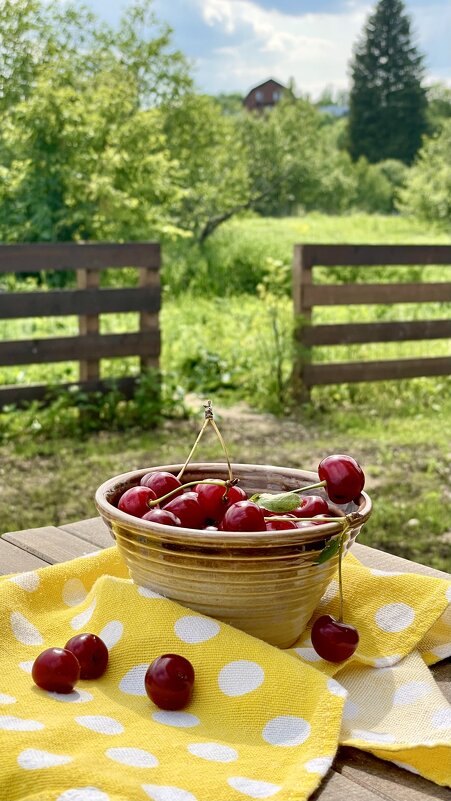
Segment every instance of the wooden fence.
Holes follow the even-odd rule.
[[[299,353],[294,369],[294,386],[297,397],[307,397],[311,386],[339,383],[373,381],[451,374],[451,357],[436,357],[393,360],[312,364],[311,351],[312,346],[339,345],[440,339],[451,337],[451,319],[360,323],[312,325],[312,309],[317,306],[345,306],[357,304],[391,304],[400,303],[451,302],[451,282],[423,283],[382,283],[314,284],[313,267],[396,265],[402,266],[431,264],[451,266],[451,246],[429,245],[323,245],[307,244],[295,246],[293,268],[293,298],[297,322],[296,335]]]
[[[105,389],[105,382],[101,380],[100,368],[101,358],[140,356],[141,369],[158,366],[160,347],[158,313],[160,306],[160,246],[155,243],[93,244],[56,243],[52,244],[0,245],[0,273],[39,273],[43,271],[76,271],[77,288],[39,291],[0,292],[0,319],[8,319],[78,315],[78,336],[0,341],[0,366],[72,361],[79,361],[79,381],[75,384],[88,391]],[[119,312],[139,312],[139,330],[131,333],[101,334],[99,315]],[[13,385],[0,387],[0,406],[10,403],[18,404],[35,399],[44,399],[48,392],[48,384],[27,386]],[[133,267],[139,269],[139,287],[100,288],[100,274],[105,268]],[[132,376],[116,381],[120,389],[128,394],[132,391],[135,380]],[[60,384],[66,389],[72,384]]]

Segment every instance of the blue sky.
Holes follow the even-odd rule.
[[[348,67],[353,45],[375,3],[367,0],[153,0],[157,17],[169,23],[173,30],[173,41],[191,61],[198,90],[214,94],[223,91],[247,92],[250,87],[271,76],[284,83],[294,77],[297,89],[315,99],[327,85],[341,90],[348,88]],[[425,56],[426,78],[428,83],[441,79],[451,86],[451,0],[405,0],[405,6],[411,18],[416,42]],[[127,4],[127,0],[88,0],[89,4],[99,16],[114,24]]]

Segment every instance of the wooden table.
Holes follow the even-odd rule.
[[[340,747],[332,768],[318,790],[312,797],[312,801],[399,801],[424,801],[428,799],[439,799],[451,801],[451,791],[356,749],[348,747]],[[100,518],[90,518],[58,527],[52,526],[6,533],[0,540],[0,574],[23,572],[67,560],[109,547],[113,544],[110,534]],[[451,578],[446,574],[356,543],[352,552],[364,563],[373,567]],[[443,661],[432,668],[434,676],[445,696],[451,702],[451,659]]]

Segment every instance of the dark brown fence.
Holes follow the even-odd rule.
[[[296,335],[299,348],[299,357],[294,368],[295,393],[299,396],[306,396],[313,385],[371,381],[451,374],[451,357],[437,357],[376,361],[367,361],[312,364],[311,347],[316,346],[441,339],[451,337],[451,319],[360,323],[312,325],[312,311],[315,306],[335,306],[361,304],[391,304],[400,303],[451,302],[451,282],[425,283],[382,283],[314,284],[313,267],[396,265],[402,266],[431,264],[451,266],[451,246],[404,245],[321,245],[307,244],[295,246],[293,269],[293,296],[297,324]]]
[[[39,273],[43,271],[76,271],[77,289],[13,292],[0,292],[0,319],[77,315],[79,322],[79,335],[0,342],[0,366],[71,361],[79,361],[79,385],[87,390],[105,389],[105,382],[101,380],[100,363],[103,358],[139,356],[142,369],[158,365],[160,348],[158,313],[160,306],[160,246],[155,243],[93,244],[44,244],[0,245],[0,274],[13,273]],[[133,333],[101,334],[99,315],[118,312],[139,312],[139,330]],[[139,286],[126,288],[100,288],[100,273],[106,268],[133,267],[139,269]],[[49,387],[44,383],[39,385],[0,387],[0,405],[45,398]],[[131,393],[135,379],[130,376],[116,381],[123,392]],[[67,389],[72,384],[60,384]]]

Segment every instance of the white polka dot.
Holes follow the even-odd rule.
[[[451,582],[447,588],[445,595],[446,599],[451,603]]]
[[[26,770],[42,769],[66,764],[72,761],[72,757],[48,752],[43,750],[35,749],[24,749],[19,755],[17,759],[19,766]]]
[[[147,784],[143,784],[142,787],[144,791],[148,794],[152,801],[197,801],[196,797],[190,792],[175,786],[171,786]]]
[[[212,742],[207,743],[195,743],[187,745],[187,750],[192,754],[208,761],[224,763],[232,762],[238,759],[238,752],[233,748]]]
[[[199,718],[192,714],[178,711],[159,710],[152,713],[152,719],[157,722],[167,725],[179,728],[189,728],[194,727],[200,724]]]
[[[202,643],[212,638],[218,634],[220,630],[220,626],[216,621],[209,619],[190,615],[186,615],[178,619],[173,627],[178,638],[187,643],[192,644]]]
[[[333,761],[333,757],[318,757],[312,759],[305,763],[304,767],[307,772],[312,773],[317,773],[323,776],[327,773],[331,766]]]
[[[394,577],[404,575],[406,575],[400,571],[393,571],[378,569],[372,568],[374,569],[370,569],[370,573],[375,576],[390,577]]]
[[[419,775],[420,775],[419,771],[415,768],[413,766],[409,765],[406,763],[393,760],[392,759],[393,764],[394,764],[400,768],[408,771],[414,774]]]
[[[246,660],[237,660],[226,664],[221,670],[218,677],[218,683],[221,690],[225,695],[232,697],[240,696],[251,692],[258,688],[264,681],[264,672],[261,666],[255,662]]]
[[[113,648],[122,637],[124,628],[122,623],[118,620],[114,620],[106,624],[99,633],[98,637],[99,636],[103,641],[109,650]]]
[[[123,693],[131,695],[142,696],[146,696],[145,683],[144,684],[145,675],[150,664],[146,663],[131,668],[120,681],[119,688]]]
[[[70,622],[72,628],[76,630],[81,628],[85,626],[90,620],[94,612],[96,605],[96,598],[91,603],[89,607],[73,618]]]
[[[447,658],[451,656],[451,642],[443,645],[437,646],[435,648],[431,649],[431,653],[438,657],[438,659],[443,659]]]
[[[347,698],[343,711],[343,719],[347,720],[351,720],[357,718],[360,714],[358,706],[354,702]]]
[[[25,645],[41,645],[44,643],[44,639],[36,627],[26,618],[19,612],[15,611],[11,613],[10,618],[11,627],[14,635],[18,641]]]
[[[87,595],[87,590],[79,578],[70,578],[64,583],[62,591],[62,600],[66,605],[71,607],[76,606],[84,601]]]
[[[310,662],[314,662],[321,661],[321,658],[313,648],[305,647],[301,647],[297,648],[294,648],[294,651],[303,659]]]
[[[311,729],[310,725],[307,721],[300,717],[288,715],[286,716],[278,716],[268,721],[263,730],[262,736],[265,741],[273,745],[287,747],[296,746],[305,742],[310,735]]]
[[[388,733],[382,733],[373,731],[358,729],[352,729],[351,734],[352,738],[367,741],[372,743],[391,744],[397,742],[394,736]]]
[[[0,730],[23,731],[27,731],[40,730],[44,728],[44,724],[35,720],[24,719],[12,716],[0,716]]]
[[[402,656],[398,654],[383,657],[375,658],[373,662],[374,667],[382,669],[386,667],[389,667],[394,665],[402,659]]]
[[[397,688],[393,696],[393,705],[404,705],[412,703],[422,698],[429,693],[433,689],[427,682],[413,681],[412,682],[406,683]]]
[[[234,789],[251,798],[268,798],[281,790],[281,786],[271,783],[263,781],[259,781],[244,777],[239,776],[227,778],[227,783]]]
[[[82,726],[98,733],[110,735],[120,734],[125,730],[122,724],[113,718],[101,715],[94,715],[92,716],[79,716],[74,719]]]
[[[415,617],[415,612],[412,607],[404,603],[393,603],[382,606],[378,609],[375,615],[375,619],[376,623],[381,630],[390,633],[394,633],[402,631],[412,625]]]
[[[348,693],[346,689],[333,678],[329,678],[327,681],[327,687],[330,693],[338,697],[347,698]]]
[[[139,768],[152,768],[158,766],[159,763],[157,758],[149,752],[139,748],[123,747],[119,748],[111,748],[105,751],[105,755],[112,760],[118,763],[132,767]]]
[[[451,705],[438,710],[433,715],[431,723],[434,728],[442,729],[451,728]]]
[[[15,584],[21,588],[29,592],[32,592],[36,590],[40,583],[40,578],[38,574],[33,571],[29,571],[10,578],[9,581]]]
[[[30,660],[32,661],[24,661],[19,663],[19,667],[25,672],[31,674],[34,662],[34,660]]]
[[[148,588],[139,586],[141,587],[138,587],[138,593],[142,596],[146,598],[155,599],[162,599],[167,600],[164,596]]]
[[[110,797],[105,793],[97,788],[93,787],[84,787],[80,788],[72,788],[63,792],[55,801],[110,801]]]
[[[326,591],[326,594],[328,598],[329,599],[334,596],[338,594],[339,590],[339,584],[337,580],[333,579],[329,584]]]
[[[9,704],[16,703],[17,699],[14,697],[7,694],[4,694],[0,693],[0,704]]]
[[[51,691],[47,691],[47,696],[57,701],[63,702],[74,703],[81,703],[91,701],[93,700],[93,695],[85,690],[74,690],[69,693],[59,693]]]

